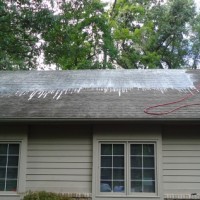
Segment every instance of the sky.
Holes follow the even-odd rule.
[[[194,0],[197,6],[197,10],[200,11],[200,0]],[[101,0],[104,2],[113,2],[115,0]]]
[[[198,10],[200,9],[200,0],[195,0]]]

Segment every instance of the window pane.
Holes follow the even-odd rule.
[[[0,179],[5,178],[6,170],[6,168],[0,168]]]
[[[112,167],[112,156],[101,156],[101,167]]]
[[[4,191],[5,189],[5,180],[0,180],[0,191]]]
[[[18,166],[18,156],[9,156],[8,159],[8,166]]]
[[[131,172],[131,180],[142,180],[142,169],[132,169]]]
[[[131,155],[142,155],[142,144],[132,144],[131,147]]]
[[[101,144],[101,155],[112,155],[112,144]]]
[[[111,192],[112,190],[112,182],[110,181],[101,181],[100,187],[100,191],[103,192]]]
[[[140,168],[142,167],[142,157],[140,156],[134,157],[136,156],[132,156],[131,159],[131,167]]]
[[[16,191],[17,185],[17,180],[7,180],[6,183],[6,191]]]
[[[131,184],[131,192],[142,192],[142,181],[132,181]]]
[[[152,144],[144,144],[143,147],[143,154],[146,155],[154,155],[154,145]]]
[[[143,157],[143,167],[146,168],[154,168],[154,157]]]
[[[124,155],[124,145],[122,144],[113,144],[113,155]]]
[[[114,157],[113,158],[113,167],[124,167],[124,156],[116,156]]]
[[[124,181],[113,181],[113,189],[114,187],[113,191],[116,192],[124,192]]]
[[[17,179],[18,169],[16,168],[7,168],[7,178],[10,179]]]
[[[112,169],[106,168],[102,168],[101,171],[101,179],[104,180],[112,180]]]
[[[154,169],[144,169],[143,172],[143,180],[155,180],[155,174]]]
[[[143,184],[144,192],[154,193],[155,191],[155,181],[143,181]]]
[[[116,180],[124,180],[124,169],[113,169],[113,179]]]
[[[19,155],[19,144],[9,144],[9,154],[14,154]]]
[[[0,156],[0,166],[6,166],[7,160],[7,156]]]
[[[7,146],[9,145],[5,144],[0,144],[0,154],[7,154]]]

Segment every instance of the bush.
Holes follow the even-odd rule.
[[[23,200],[73,200],[73,198],[71,198],[64,194],[59,194],[51,192],[48,192],[42,191],[40,192],[30,192],[24,196]]]

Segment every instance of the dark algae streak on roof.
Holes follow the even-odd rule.
[[[184,70],[83,70],[81,71],[32,71],[0,72],[0,120],[13,119],[62,119],[67,120],[84,119],[93,120],[97,119],[130,120],[141,120],[145,119],[149,120],[156,119],[200,119],[200,105],[188,106],[167,115],[157,116],[149,115],[144,112],[145,108],[155,105],[162,104],[175,101],[183,98],[189,94],[196,93],[189,98],[184,99],[184,104],[200,104],[198,88],[200,83],[200,70],[192,70],[188,71]],[[183,104],[183,102],[177,102],[177,104],[170,104],[165,107],[155,107],[154,112],[159,113],[166,112],[166,110],[171,110]]]

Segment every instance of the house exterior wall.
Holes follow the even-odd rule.
[[[0,192],[0,200],[20,200],[20,196],[26,191],[39,191],[44,190],[54,192],[60,192],[72,194],[83,195],[90,197],[93,193],[93,200],[108,199],[116,199],[125,200],[130,198],[139,199],[147,199],[147,197],[141,196],[136,197],[132,196],[127,197],[123,195],[119,197],[107,196],[103,196],[99,195],[97,190],[98,186],[98,143],[102,141],[156,141],[157,145],[157,188],[158,186],[157,195],[150,199],[163,199],[163,195],[167,199],[197,199],[199,194],[200,182],[200,136],[199,134],[200,126],[188,126],[176,125],[172,126],[168,125],[162,126],[157,125],[153,126],[142,125],[138,126],[130,125],[73,125],[33,125],[29,126],[23,125],[0,125],[0,141],[20,141],[22,145],[19,170],[19,194],[12,192]],[[196,193],[198,195],[190,195]]]
[[[200,133],[199,135],[200,126],[166,126],[163,130],[163,148],[162,146],[163,152],[163,183],[164,193],[166,197],[171,198],[184,198],[182,199],[199,198],[200,178]],[[198,195],[190,195],[195,193]]]
[[[29,132],[27,166],[26,190],[36,191],[41,190],[58,192],[77,193],[91,193],[92,167],[92,134],[90,126],[75,126],[35,126],[30,128]]]

